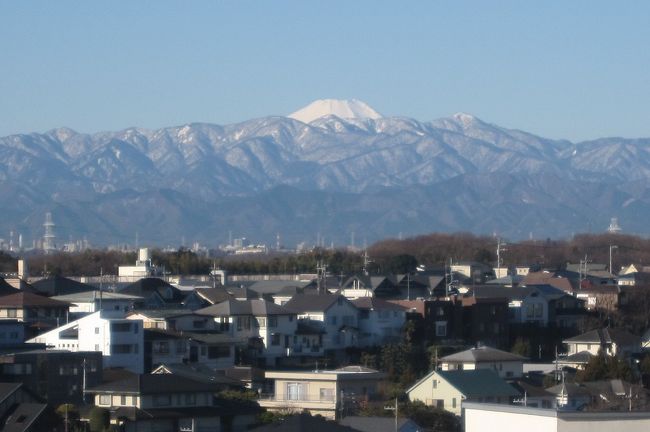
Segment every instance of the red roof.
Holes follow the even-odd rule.
[[[0,307],[68,307],[70,303],[52,299],[44,296],[26,292],[19,292],[19,293],[2,296],[0,298]]]

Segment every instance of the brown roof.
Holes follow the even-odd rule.
[[[21,292],[13,294],[7,295],[0,297],[0,307],[32,307],[36,306],[41,307],[68,307],[70,303],[52,299],[44,296],[25,292]]]
[[[525,276],[521,284],[526,286],[537,285],[549,285],[567,292],[571,292],[573,290],[570,281],[565,277],[560,276],[556,276],[555,273],[540,271],[542,272],[532,272]]]

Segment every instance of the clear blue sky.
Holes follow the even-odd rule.
[[[605,136],[650,137],[650,2],[548,1],[254,1],[133,1],[75,2],[69,1],[0,1],[0,136],[67,126],[86,133],[135,126],[154,128],[199,121],[224,124],[272,114],[285,115],[318,98],[359,98],[382,113],[430,120],[462,111],[503,126],[526,130],[543,136],[579,140]]]

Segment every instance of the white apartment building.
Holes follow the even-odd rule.
[[[121,367],[137,373],[143,373],[144,367],[144,335],[142,321],[125,319],[122,313],[116,312],[98,311],[33,338],[26,343],[45,343],[48,349],[62,349],[75,352],[80,351],[100,351],[103,355],[103,364],[105,368]]]

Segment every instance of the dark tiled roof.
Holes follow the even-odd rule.
[[[249,366],[233,366],[229,368],[223,370],[226,376],[241,382],[248,381],[260,380],[264,380],[265,376],[264,370],[257,368]]]
[[[142,375],[136,375],[117,381],[102,384],[93,388],[86,390],[90,393],[138,394],[140,395],[168,393],[207,392],[214,391],[214,387],[211,383],[199,382],[188,379],[169,379],[169,376],[162,374],[144,374]]]
[[[8,383],[0,382],[0,403],[19,389],[22,385],[22,383]]]
[[[53,296],[58,295],[66,295],[89,291],[93,291],[94,287],[62,276],[54,276],[36,281],[31,285],[38,291],[43,292]]]
[[[638,345],[641,341],[640,337],[619,329],[602,328],[590,331],[580,335],[564,340],[563,343],[589,343],[602,344],[600,345],[615,343],[618,345]]]
[[[26,292],[21,292],[13,294],[0,297],[0,306],[7,307],[36,307],[34,306],[43,307],[69,307],[70,304],[62,301],[54,300],[44,296]]]
[[[287,308],[275,304],[262,299],[254,299],[250,300],[230,300],[195,311],[198,315],[219,316],[226,316],[249,315],[258,316],[281,315],[290,315],[291,313]]]
[[[2,429],[3,432],[13,432],[34,431],[32,427],[48,406],[46,404],[32,403],[21,403],[16,405],[16,406],[9,416],[8,416]]]
[[[338,295],[326,294],[306,295],[295,295],[290,301],[285,304],[286,308],[296,313],[311,312],[323,312],[327,310],[340,298],[346,299],[344,296]]]
[[[8,295],[10,294],[14,294],[20,291],[8,283],[2,278],[0,276],[0,296]]]
[[[233,299],[233,295],[231,294],[222,287],[216,288],[198,288],[194,290],[198,296],[206,301],[211,304],[216,304],[224,301]]]
[[[380,310],[384,310],[405,311],[409,309],[399,304],[374,297],[362,297],[351,301],[359,309]]]
[[[242,384],[240,380],[226,376],[223,372],[199,363],[194,364],[174,363],[160,365],[156,370],[160,374],[171,374],[196,381],[213,383],[214,385],[224,387],[242,387]]]
[[[161,279],[157,278],[144,278],[128,285],[118,292],[125,294],[129,294],[146,297],[156,292],[165,302],[171,303],[180,303],[184,297],[182,291]]]

